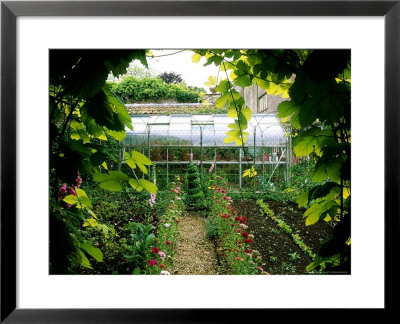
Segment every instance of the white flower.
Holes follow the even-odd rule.
[[[166,271],[167,270],[163,270],[159,273],[162,275],[170,275],[170,272]]]
[[[167,228],[171,226],[169,223],[165,223],[164,226],[167,227]]]

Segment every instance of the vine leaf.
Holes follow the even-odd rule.
[[[81,243],[81,248],[83,249],[98,262],[103,262],[103,254],[100,249],[97,248],[85,242],[83,243]]]

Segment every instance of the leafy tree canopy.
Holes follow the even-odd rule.
[[[174,72],[164,72],[159,75],[159,76],[164,82],[168,84],[172,83],[176,84],[180,83],[184,81],[181,75]]]
[[[205,66],[213,64],[218,68],[218,76],[211,76],[205,84],[221,94],[216,103],[217,107],[229,106],[228,116],[234,118],[234,122],[230,124],[225,143],[234,142],[238,145],[243,145],[247,140],[247,127],[252,114],[251,109],[246,106],[246,102],[234,86],[247,87],[255,84],[269,94],[291,99],[278,105],[278,115],[283,122],[290,123],[292,130],[294,151],[297,156],[315,155],[317,159],[313,180],[320,183],[315,189],[304,192],[299,198],[299,205],[309,207],[304,215],[306,225],[311,225],[318,221],[336,221],[334,234],[330,242],[322,248],[314,263],[309,266],[310,270],[317,267],[325,269],[333,268],[350,271],[350,150],[351,136],[350,102],[351,84],[350,50],[271,50],[207,49],[195,50],[192,59],[194,63],[199,62],[203,56],[206,60]],[[252,170],[245,170],[244,175],[251,176]]]

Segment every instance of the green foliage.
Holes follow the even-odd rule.
[[[238,145],[245,144],[247,123],[251,115],[248,111],[243,99],[233,86],[248,87],[255,83],[269,94],[281,95],[292,100],[283,102],[278,107],[278,116],[285,122],[289,121],[294,131],[293,145],[296,156],[304,156],[315,153],[317,159],[312,179],[318,185],[324,186],[326,181],[338,184],[340,192],[333,188],[324,196],[314,199],[306,193],[299,198],[307,204],[315,204],[310,206],[305,215],[307,226],[319,220],[329,220],[333,218],[345,224],[335,234],[338,239],[332,238],[337,247],[331,249],[332,256],[340,256],[340,268],[350,271],[350,256],[348,242],[350,235],[350,221],[344,220],[350,218],[350,145],[351,141],[350,100],[351,81],[350,50],[245,50],[219,49],[217,50],[196,50],[192,62],[199,62],[202,56],[206,59],[205,65],[213,64],[219,67],[221,72],[226,75],[226,80],[218,80],[210,77],[208,83],[211,85],[216,84],[215,90],[221,93],[216,106],[229,106],[228,115],[236,120],[229,126],[232,130],[227,132],[226,143],[234,142]],[[244,174],[250,174],[251,170],[246,170]],[[324,192],[325,188],[320,188],[319,193]],[[330,263],[336,266],[337,262]]]
[[[115,165],[118,160],[115,147],[109,146],[125,138],[125,127],[132,129],[131,119],[122,102],[112,94],[106,82],[109,73],[116,75],[124,74],[131,61],[137,59],[147,67],[145,50],[51,50],[50,55],[50,83],[49,87],[50,111],[49,119],[50,125],[50,230],[58,235],[50,234],[50,273],[66,273],[78,271],[80,267],[93,269],[93,259],[97,262],[102,262],[102,252],[88,242],[87,233],[95,231],[105,236],[110,233],[111,228],[98,219],[94,212],[91,198],[80,188],[82,177],[88,181],[93,177],[102,189],[113,191],[121,191],[129,180],[128,176],[120,172],[109,170],[109,166]],[[134,156],[131,160],[139,166],[150,164],[140,156]],[[145,183],[141,187],[154,192],[155,188]]]
[[[184,81],[181,75],[173,72],[164,72],[159,75],[159,76],[165,83],[169,84],[173,83],[174,84],[178,84]]]
[[[226,182],[222,177],[216,177],[212,182],[210,191],[211,193],[211,211],[209,216],[206,220],[206,229],[209,237],[215,240],[217,245],[217,250],[220,256],[220,260],[226,271],[232,274],[266,274],[260,266],[262,262],[259,252],[254,249],[250,249],[249,246],[254,238],[253,234],[247,232],[246,217],[240,217],[235,210],[231,207],[232,199],[227,195]]]
[[[119,82],[109,82],[107,83],[114,94],[126,101],[132,102],[153,101],[157,102],[167,99],[174,99],[182,103],[193,103],[202,101],[202,93],[200,89],[196,88],[191,89],[183,83],[166,83],[159,77],[138,79],[131,76],[126,76]]]
[[[188,167],[187,180],[187,195],[186,204],[196,210],[204,210],[208,207],[203,190],[200,177],[199,170],[196,164],[190,163]]]
[[[293,233],[293,231],[281,218],[277,217],[273,211],[269,208],[268,204],[264,203],[261,199],[256,202],[260,206],[260,210],[262,214],[266,214],[268,217],[275,221],[280,228],[287,234],[288,234],[297,245],[314,260],[315,259],[315,255],[311,249],[311,248],[306,245],[300,238],[298,234]],[[292,260],[296,260],[295,259],[299,255],[292,257]]]

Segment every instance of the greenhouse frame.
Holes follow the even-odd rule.
[[[231,183],[236,185],[239,190],[243,188],[244,182],[248,180],[241,176],[245,170],[253,166],[257,173],[255,178],[259,183],[268,184],[274,176],[279,173],[288,182],[290,178],[290,168],[292,157],[290,129],[285,129],[275,114],[253,114],[245,131],[249,133],[246,142],[243,146],[236,146],[235,142],[225,143],[226,133],[231,129],[227,126],[235,121],[225,114],[201,115],[187,114],[153,115],[147,114],[145,115],[131,115],[133,130],[127,129],[126,136],[120,145],[119,162],[119,170],[124,164],[124,151],[135,150],[141,152],[153,161],[153,166],[149,167],[148,178],[158,183],[161,181],[167,185],[173,180],[175,175],[182,175],[182,167],[186,167],[191,161],[198,164],[202,173],[206,166],[208,171],[216,173],[222,171]]]

